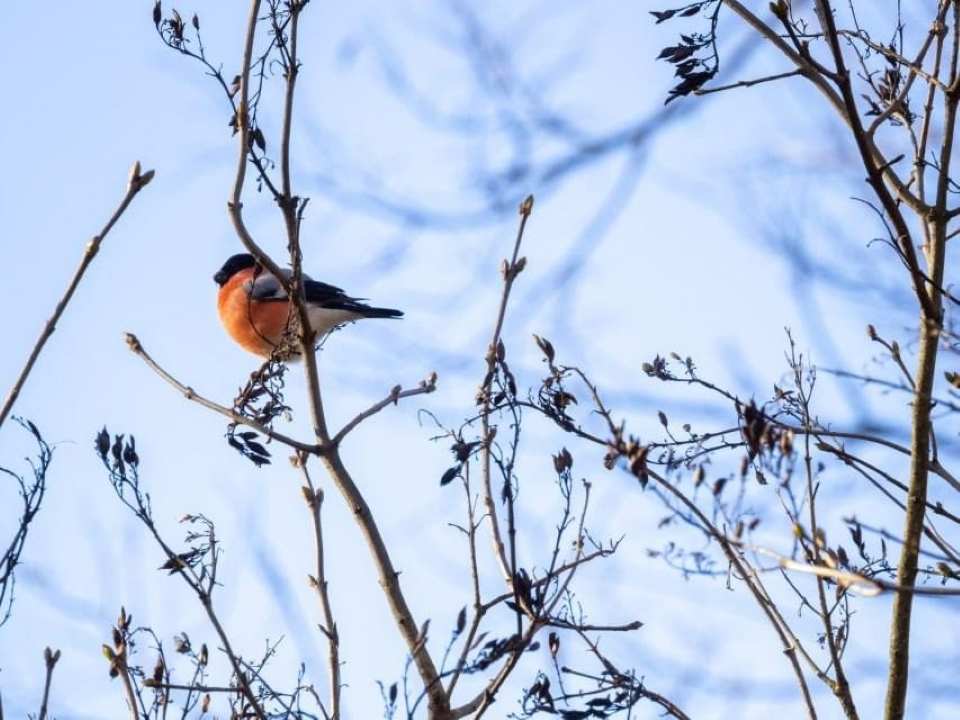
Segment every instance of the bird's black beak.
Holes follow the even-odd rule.
[[[217,285],[222,287],[228,278],[223,271],[219,271],[212,277],[217,284]]]

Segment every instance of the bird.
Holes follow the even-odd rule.
[[[220,319],[229,336],[244,349],[262,357],[286,360],[296,359],[296,351],[291,341],[289,297],[282,283],[272,274],[261,266],[251,254],[241,253],[229,257],[213,278],[219,287],[217,306]],[[314,280],[304,274],[303,281],[307,315],[312,329],[318,339],[341,325],[365,318],[401,318],[404,312],[395,309],[368,306],[362,299],[350,297],[340,288]],[[291,274],[289,270],[283,270],[284,277],[289,278]]]

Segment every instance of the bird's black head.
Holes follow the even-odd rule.
[[[245,253],[232,255],[213,277],[216,283],[222,287],[233,275],[242,270],[254,267],[256,263],[255,259],[251,254]]]

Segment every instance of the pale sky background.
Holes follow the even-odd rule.
[[[504,337],[521,385],[535,385],[543,369],[531,333],[551,338],[561,361],[585,368],[632,431],[654,438],[659,410],[704,429],[732,424],[732,409],[701,392],[659,384],[639,371],[643,361],[674,351],[694,357],[703,374],[746,397],[766,398],[785,373],[786,326],[816,363],[889,376],[863,331],[869,321],[890,338],[907,338],[914,311],[909,295],[896,294],[899,267],[889,251],[869,240],[882,232],[869,211],[849,198],[867,194],[839,124],[800,81],[672,104],[680,117],[632,156],[615,152],[554,183],[537,173],[571,148],[530,119],[556,113],[586,138],[606,135],[656,113],[672,83],[672,67],[653,60],[682,26],[653,24],[647,3],[470,3],[488,37],[480,73],[466,55],[467,19],[452,3],[311,3],[303,19],[301,74],[294,145],[297,193],[311,198],[303,228],[305,269],[314,276],[407,314],[402,322],[368,322],[332,336],[320,357],[330,423],[337,427],[400,383],[408,388],[435,369],[439,392],[403,403],[364,424],[345,444],[344,455],[381,525],[418,621],[429,618],[439,648],[469,596],[461,539],[448,523],[463,522],[462,491],[437,484],[451,457],[421,408],[456,428],[471,412],[500,289],[497,265],[512,247],[518,203],[530,192],[538,198],[522,252],[527,256]],[[124,695],[99,652],[122,605],[170,646],[175,632],[216,644],[189,589],[157,569],[164,557],[114,496],[91,443],[100,427],[135,435],[158,524],[175,547],[183,537],[180,513],[203,513],[215,520],[223,549],[219,613],[245,655],[284,637],[273,666],[277,686],[290,685],[300,660],[323,688],[324,644],[314,597],[304,581],[313,564],[310,524],[295,475],[277,447],[274,464],[258,470],[224,442],[224,419],[186,401],[127,350],[121,334],[132,331],[161,365],[198,391],[227,405],[258,362],[229,342],[216,320],[213,274],[238,247],[225,211],[236,156],[225,102],[200,66],[163,47],[153,30],[150,2],[53,3],[8,6],[0,52],[6,100],[0,123],[7,166],[0,187],[4,268],[0,389],[9,387],[82,254],[123,194],[128,168],[137,159],[158,174],[107,239],[14,408],[37,424],[55,450],[47,498],[27,541],[12,619],[0,629],[0,690],[8,718],[36,713],[42,688],[44,646],[62,649],[50,711],[59,718],[124,718]],[[652,493],[641,493],[624,473],[603,471],[597,454],[529,418],[521,500],[530,532],[524,552],[553,533],[551,453],[564,443],[576,454],[575,474],[594,482],[592,533],[625,540],[617,557],[582,573],[580,596],[594,620],[646,623],[637,634],[605,640],[607,649],[695,718],[801,716],[800,698],[775,636],[742,586],[726,591],[723,578],[687,578],[646,553],[678,538],[676,528],[656,528],[666,510]],[[350,512],[330,486],[325,510],[332,598],[343,642],[346,718],[381,717],[377,681],[399,680],[406,659]],[[917,600],[911,717],[955,718],[960,650],[955,600]],[[889,597],[859,602],[846,662],[863,718],[878,716],[883,701]],[[822,487],[828,537],[845,542],[844,516],[898,532],[901,519],[857,478],[834,470]],[[817,392],[821,420],[900,422],[906,398],[852,395],[823,374]],[[234,76],[246,10],[200,1],[195,7],[176,6],[186,19],[197,9],[207,52]],[[279,214],[249,183],[244,209],[255,235],[280,260],[283,247]],[[735,79],[784,69],[765,47],[752,52],[741,27],[723,27],[725,58],[750,52]],[[520,160],[532,170],[503,191],[505,210],[488,207],[477,182]],[[32,448],[27,435],[8,422],[0,432],[0,466],[19,469]],[[517,672],[490,717],[511,713],[546,655]],[[307,438],[301,374],[294,368],[287,384],[295,422],[280,429]],[[783,249],[800,239],[852,292],[841,292],[818,265],[804,271]],[[0,540],[11,533],[16,495],[0,484]],[[841,713],[812,678],[825,719]],[[957,456],[956,426],[945,429],[942,451]],[[261,109],[272,148],[277,106]],[[789,538],[771,532],[765,540],[789,552]],[[801,618],[796,625],[815,649],[814,628]],[[796,599],[783,594],[785,615],[797,617]],[[657,717],[656,707],[641,703],[635,717]],[[773,492],[752,502],[776,509]],[[154,654],[143,646],[140,662],[152,668]]]

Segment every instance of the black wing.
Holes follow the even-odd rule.
[[[305,296],[308,303],[331,309],[352,312],[365,317],[383,318],[402,317],[403,311],[387,308],[372,307],[364,303],[363,299],[353,298],[347,295],[341,289],[325,283],[305,278],[304,283]]]

